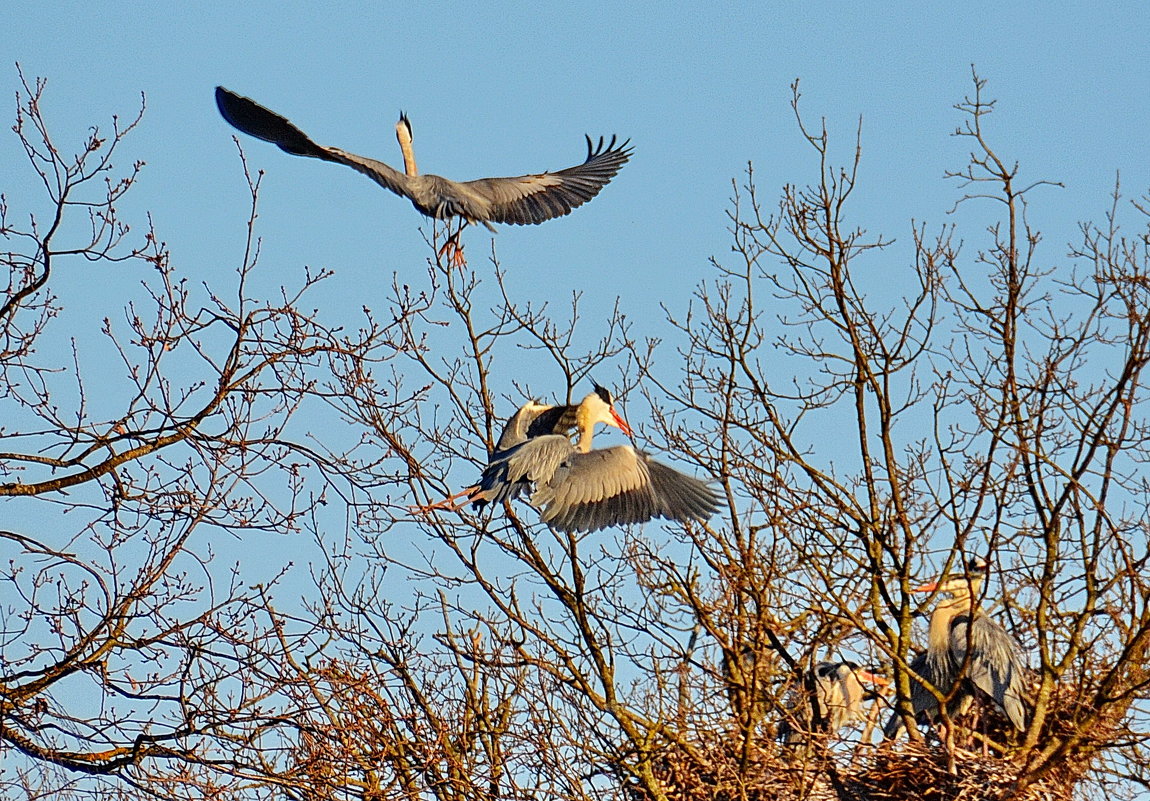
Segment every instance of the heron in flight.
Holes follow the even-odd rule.
[[[608,527],[643,522],[658,517],[680,521],[705,521],[720,508],[720,496],[706,481],[680,473],[628,445],[592,450],[594,427],[601,422],[631,435],[632,429],[614,408],[612,398],[607,389],[597,385],[577,406],[545,406],[533,402],[525,405],[512,417],[477,484],[441,502],[422,508],[426,511],[448,505],[457,497],[481,510],[486,504],[512,500],[531,490],[530,503],[541,511],[541,521],[563,532],[593,531]],[[579,434],[574,445],[567,433],[573,427]]]
[[[806,674],[801,689],[790,696],[787,702],[788,715],[779,726],[779,739],[788,745],[801,742],[808,733],[833,735],[846,724],[866,719],[866,702],[876,697],[875,691],[865,686],[863,682],[880,687],[888,683],[886,678],[850,661],[833,662],[822,661]]]
[[[458,242],[459,234],[467,224],[481,223],[494,232],[492,223],[537,224],[566,214],[596,196],[628,160],[632,152],[628,140],[619,145],[614,135],[606,145],[602,136],[596,145],[587,135],[587,157],[583,163],[555,172],[457,182],[433,174],[420,174],[416,166],[411,125],[406,115],[402,113],[395,129],[405,164],[402,172],[382,162],[332,147],[318,145],[288,120],[253,101],[222,87],[216,87],[216,103],[223,118],[241,132],[274,144],[287,153],[315,158],[349,166],[396,194],[407,198],[423,215],[440,220],[462,219],[461,227],[448,239],[454,264],[463,264],[462,250]]]
[[[1028,714],[1025,699],[1027,672],[1021,661],[1019,644],[1001,625],[987,616],[977,601],[987,570],[984,559],[971,559],[964,574],[917,587],[914,592],[939,592],[951,596],[940,602],[931,615],[927,650],[910,663],[911,669],[926,680],[944,696],[951,696],[947,709],[949,717],[967,711],[977,697],[988,698],[1017,730],[1026,730]],[[916,718],[924,716],[932,720],[939,717],[938,698],[918,681],[912,683],[911,704]],[[902,731],[905,723],[897,710],[885,727],[886,737],[897,737]]]

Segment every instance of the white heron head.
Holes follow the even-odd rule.
[[[597,423],[601,423],[618,428],[631,437],[633,433],[632,429],[614,408],[612,396],[609,391],[598,384],[594,384],[594,391],[586,396],[580,403],[577,412],[577,423],[580,428],[592,428]]]
[[[987,575],[987,564],[985,560],[975,556],[967,562],[964,573],[960,575],[942,577],[938,580],[915,588],[912,592],[932,592],[937,591],[948,594],[954,598],[967,598],[978,594],[981,584]]]
[[[412,128],[409,120],[405,112],[400,112],[400,116],[396,126],[396,136],[401,146],[410,145],[413,140]]]

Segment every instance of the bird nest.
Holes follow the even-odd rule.
[[[651,762],[652,773],[665,801],[903,801],[997,801],[1069,801],[1075,784],[1087,766],[1086,760],[1068,760],[1032,781],[1022,782],[1026,769],[1023,761],[964,749],[949,750],[937,742],[903,742],[849,747],[849,743],[816,741],[790,748],[768,741],[745,744],[717,738],[711,742],[669,747]],[[656,794],[635,783],[628,788],[632,801],[656,801]]]
[[[1000,798],[1015,801],[1060,801],[1071,798],[1072,785],[1064,776],[1051,775],[1020,789],[1021,766],[1012,761],[959,750],[952,754],[937,746],[903,744],[900,748],[882,746],[858,751],[848,759],[818,746],[789,755],[773,745],[738,750],[718,745],[690,756],[672,749],[658,757],[651,767],[667,801],[902,801],[993,801]],[[630,794],[634,801],[654,801],[653,795],[633,784]]]
[[[1019,783],[1025,768],[1018,763],[1010,760],[959,750],[949,753],[941,747],[921,745],[906,745],[900,749],[880,747],[851,778],[852,794],[838,797],[857,799],[861,801],[900,801],[904,799],[917,799],[921,801],[992,801],[996,799],[1010,799],[1014,801],[1063,801],[1071,798],[1073,786],[1063,775],[1050,774],[1023,787]]]

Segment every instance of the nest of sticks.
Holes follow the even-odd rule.
[[[792,752],[772,744],[735,749],[718,744],[687,753],[679,749],[668,749],[652,763],[653,772],[667,801],[903,801],[993,801],[1000,799],[1015,801],[1070,801],[1074,783],[1061,771],[1053,772],[1023,787],[1019,783],[1025,768],[1016,761],[959,750],[950,753],[940,746],[920,743],[861,747],[848,755],[814,743]],[[637,784],[628,787],[633,801],[654,801],[652,796]]]
[[[1088,723],[1089,693],[1063,684],[1051,699],[1038,741],[1040,748],[1076,732],[1075,745],[1036,771],[1034,756],[1018,749],[1019,734],[985,704],[975,709],[976,718],[954,721],[976,732],[956,738],[960,745],[949,748],[932,735],[919,742],[902,741],[852,745],[848,739],[813,737],[799,746],[785,746],[765,737],[746,742],[725,732],[699,736],[689,744],[669,746],[651,761],[651,772],[666,801],[972,801],[1068,801],[1089,770],[1095,756],[1116,733],[1115,720],[1095,718]],[[632,801],[656,801],[655,794],[635,782],[627,786]],[[984,739],[995,747],[983,747]]]

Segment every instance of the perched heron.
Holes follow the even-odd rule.
[[[822,661],[805,675],[802,686],[787,699],[788,715],[779,726],[779,737],[786,745],[801,742],[807,733],[834,734],[846,724],[866,719],[866,701],[875,698],[874,691],[864,686],[864,682],[880,686],[888,683],[885,678],[851,661],[834,662]]]
[[[964,713],[978,696],[988,698],[1016,729],[1025,731],[1029,714],[1024,700],[1027,675],[1021,660],[1019,644],[1002,626],[988,617],[978,604],[978,596],[986,574],[986,562],[980,559],[971,559],[964,576],[953,577],[916,588],[915,592],[939,592],[951,596],[939,602],[931,616],[927,650],[910,663],[910,667],[944,695],[953,695],[948,704],[948,716]],[[916,718],[923,716],[933,720],[939,717],[938,700],[924,685],[914,682],[910,701]],[[896,712],[885,726],[885,736],[896,737],[904,728],[902,716]]]
[[[396,194],[408,198],[422,214],[440,220],[463,219],[460,229],[468,223],[481,223],[494,232],[492,223],[535,224],[564,215],[596,196],[628,160],[632,152],[628,140],[618,145],[616,136],[606,144],[601,136],[597,145],[587,136],[587,158],[583,163],[560,171],[503,178],[489,178],[460,182],[429,174],[421,175],[416,168],[411,124],[404,113],[396,124],[396,133],[404,160],[404,172],[399,171],[384,163],[336,148],[318,145],[288,120],[251,100],[221,87],[216,87],[216,102],[223,118],[241,132],[274,144],[286,152],[350,166]],[[451,238],[454,263],[462,263],[457,231]]]
[[[660,517],[681,521],[705,521],[720,508],[720,496],[706,481],[682,474],[628,445],[595,450],[591,448],[596,423],[617,427],[630,436],[631,428],[614,408],[610,392],[598,385],[574,409],[574,425],[579,437],[573,445],[565,430],[571,407],[546,407],[533,403],[525,405],[511,419],[478,483],[444,501],[424,507],[425,511],[441,507],[460,497],[481,510],[486,504],[512,500],[534,487],[529,502],[540,510],[543,523],[564,532],[591,531]]]

